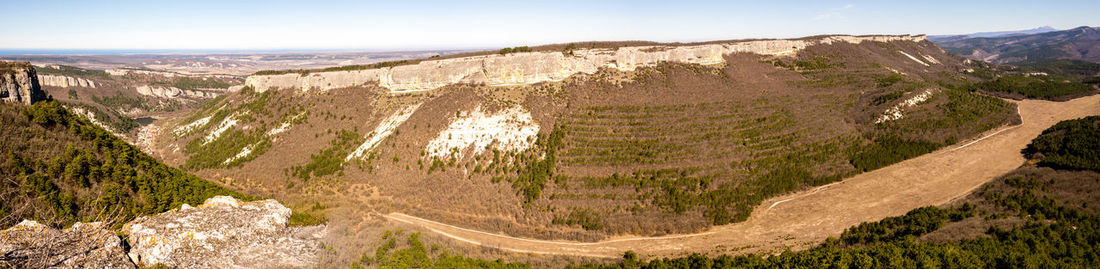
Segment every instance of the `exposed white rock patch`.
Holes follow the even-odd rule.
[[[521,151],[531,147],[539,131],[539,125],[534,122],[530,112],[520,106],[511,107],[488,115],[480,106],[453,121],[439,136],[428,143],[426,150],[430,157],[449,157],[452,151],[456,151],[456,157],[461,158],[468,148],[472,147],[472,154],[480,154],[489,147],[503,151]]]
[[[78,87],[95,88],[97,87],[95,82],[87,79],[66,76],[50,75],[38,75],[39,82],[42,86],[63,87],[61,88],[74,87]]]
[[[281,133],[286,131],[289,127],[291,125],[289,122],[285,122],[280,125],[280,126],[265,133],[265,135],[269,136],[273,136]]]
[[[81,107],[69,107],[70,111],[71,111],[87,119],[93,124],[102,128],[112,133],[116,133],[111,127],[99,121],[95,116],[95,114]]]
[[[224,164],[228,164],[234,161],[245,157],[251,154],[254,145],[249,145],[242,148],[242,149],[239,153],[234,156],[227,159],[222,163]]]
[[[886,110],[875,122],[876,124],[899,119],[904,118],[903,111],[907,108],[915,106],[931,98],[934,93],[932,89],[928,89],[923,92],[906,100],[905,100]]]
[[[884,67],[888,70],[894,73],[903,75],[907,75],[906,73],[898,71],[898,70],[888,67]]]
[[[173,134],[177,136],[183,136],[192,131],[208,124],[212,117],[211,115],[206,117],[202,118],[195,121],[186,125],[178,127],[173,130]]]
[[[839,36],[803,39],[736,41],[724,43],[683,46],[647,46],[621,47],[617,49],[579,49],[568,55],[558,52],[534,52],[503,55],[494,54],[450,59],[428,60],[415,64],[375,69],[325,72],[314,72],[304,75],[296,73],[273,75],[249,76],[245,83],[260,92],[276,88],[289,88],[303,91],[322,90],[360,86],[371,83],[376,83],[394,93],[429,90],[457,83],[484,84],[490,86],[519,85],[561,80],[578,73],[592,74],[603,68],[630,71],[640,67],[653,66],[661,62],[674,62],[710,65],[724,63],[724,56],[733,53],[751,53],[776,56],[792,55],[809,46],[819,44],[905,41],[912,42],[924,41],[926,37],[922,36]]]
[[[367,152],[375,147],[379,143],[394,132],[394,130],[406,121],[421,105],[422,103],[409,106],[395,112],[390,116],[385,119],[368,135],[368,139],[345,158],[345,161],[349,161],[353,159],[362,157]]]
[[[909,54],[903,51],[899,50],[898,51],[898,52],[906,56],[912,60],[922,65],[926,66],[930,66],[930,65]]]
[[[123,230],[129,233],[128,241],[132,247],[129,256],[136,265],[145,266],[161,263],[172,268],[304,268],[315,267],[323,250],[319,239],[325,235],[325,226],[295,227],[286,226],[292,211],[274,200],[243,202],[227,196],[218,196],[206,200],[203,205],[196,207],[184,205],[179,209],[147,217],[139,217],[125,226]]]
[[[204,145],[213,141],[219,137],[226,131],[230,128],[236,125],[239,121],[236,119],[235,115],[231,115],[223,120],[214,131],[211,132],[204,137]]]
[[[928,63],[935,64],[940,64],[940,61],[929,55],[922,55],[922,56]]]

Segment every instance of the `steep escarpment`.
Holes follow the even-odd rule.
[[[40,86],[34,67],[27,63],[8,62],[0,61],[0,98],[5,102],[21,103],[29,105],[41,100],[45,100],[47,96]]]
[[[651,67],[662,62],[671,62],[708,65],[724,63],[723,56],[734,53],[749,53],[774,56],[792,55],[810,45],[840,42],[858,44],[865,41],[879,42],[890,41],[923,41],[925,36],[829,36],[829,37],[787,40],[770,40],[742,41],[686,46],[641,46],[612,49],[580,49],[567,52],[534,52],[499,55],[494,54],[461,58],[423,61],[416,64],[374,69],[312,73],[293,73],[277,75],[252,75],[244,83],[262,92],[274,88],[291,88],[306,91],[314,89],[324,90],[362,85],[373,82],[394,92],[429,90],[458,83],[479,84],[494,86],[522,85],[544,82],[560,81],[575,74],[592,74],[604,67],[628,72],[640,67]]]
[[[87,79],[67,76],[47,75],[39,75],[38,78],[40,82],[43,86],[48,86],[66,88],[73,87],[77,87],[96,88],[96,85],[94,81]]]

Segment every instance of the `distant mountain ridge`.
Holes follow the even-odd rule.
[[[979,32],[966,34],[952,35],[931,35],[927,38],[935,42],[946,40],[955,40],[969,38],[978,38],[999,37],[1023,35],[1036,34],[1056,31],[1060,30],[1049,26],[1043,26],[1035,28],[1023,30],[995,31],[987,32]]]
[[[1100,62],[1100,28],[1083,26],[1067,30],[1054,31],[1030,34],[1011,34],[993,37],[954,36],[950,37],[930,37],[929,40],[935,43],[949,52],[974,59],[997,63],[1030,63],[1042,61],[1063,59],[1096,62]],[[1028,31],[1040,30],[1043,28],[1036,28]]]

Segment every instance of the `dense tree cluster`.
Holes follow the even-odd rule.
[[[1079,119],[1061,122],[1046,130],[1029,144],[1025,151],[1031,157],[1040,160],[1040,165],[1066,169],[1076,169],[1100,171],[1100,134],[1100,116],[1091,116]]]
[[[141,215],[162,212],[186,203],[198,204],[215,195],[243,196],[212,183],[163,164],[81,117],[72,115],[56,101],[44,101],[28,107],[7,104],[0,106],[0,144],[6,152],[0,162],[0,177],[7,179],[0,183],[0,213],[5,216],[0,225],[6,226],[22,219],[33,219],[55,226],[65,226],[77,221],[111,221],[117,224]]]
[[[1079,82],[1071,81],[1066,81],[1054,78],[1042,76],[1004,76],[994,80],[981,82],[973,85],[974,89],[995,93],[1019,94],[1028,98],[1049,99],[1057,99],[1061,97],[1081,95],[1095,90],[1093,87]]]
[[[527,52],[531,52],[532,50],[530,47],[526,46],[517,46],[519,47],[503,48],[498,51],[499,55],[504,55],[514,53]]]

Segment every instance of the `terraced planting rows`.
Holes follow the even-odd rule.
[[[781,108],[782,104],[822,101],[785,97],[743,101],[654,106],[605,106],[591,107],[564,117],[559,126],[565,133],[563,149],[559,153],[561,177],[555,180],[556,185],[549,197],[557,209],[555,223],[580,225],[587,229],[629,225],[602,225],[602,218],[629,221],[635,216],[657,214],[673,216],[702,215],[712,224],[721,224],[743,220],[755,205],[766,198],[809,185],[818,185],[834,181],[855,171],[848,161],[848,151],[860,142],[858,137],[844,134],[844,128],[822,128],[840,120],[838,115],[829,104],[808,105],[793,109]]]

